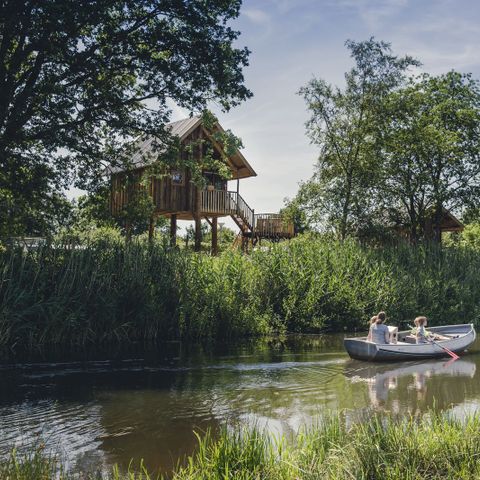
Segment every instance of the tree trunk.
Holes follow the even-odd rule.
[[[347,235],[347,227],[349,211],[350,207],[351,187],[352,180],[350,176],[347,180],[347,189],[343,206],[342,213],[340,228],[340,232],[341,240],[344,241]]]
[[[436,203],[433,221],[433,241],[440,244],[442,239],[441,224],[442,219],[443,215],[443,207],[440,203]]]

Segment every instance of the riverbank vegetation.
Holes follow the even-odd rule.
[[[477,479],[480,474],[480,463],[476,460],[480,454],[480,417],[471,416],[461,421],[442,415],[432,413],[420,419],[412,417],[403,420],[375,417],[366,423],[354,423],[349,426],[340,417],[330,417],[311,427],[301,429],[295,438],[276,437],[271,434],[255,430],[225,430],[217,439],[208,433],[200,436],[197,451],[176,468],[170,478],[177,480],[194,480],[258,479],[271,480],[355,479],[359,480],[376,479],[392,480],[449,479]],[[111,474],[96,475],[60,473],[56,478],[54,473],[59,467],[55,459],[38,451],[23,458],[15,453],[8,459],[0,463],[0,475],[10,480],[49,480],[55,478],[63,480],[83,479],[112,480],[129,479],[146,480],[156,478],[141,467],[138,474],[132,472],[123,474],[115,468]]]
[[[133,242],[127,246],[120,238],[72,249],[49,246],[28,251],[20,250],[7,251],[0,255],[0,345],[7,349],[30,350],[39,346],[51,344],[68,347],[113,342],[119,343],[146,342],[169,339],[224,338],[290,332],[340,332],[366,329],[366,320],[376,311],[383,309],[389,313],[391,323],[405,325],[418,314],[429,316],[431,324],[474,322],[478,324],[480,317],[480,258],[477,251],[470,247],[409,246],[405,244],[377,247],[363,245],[354,240],[341,242],[327,236],[305,235],[287,243],[274,244],[256,250],[247,256],[232,250],[215,257],[171,248],[161,243]]]

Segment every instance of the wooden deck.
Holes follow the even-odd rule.
[[[201,210],[203,215],[225,216],[226,215],[231,216],[237,224],[244,235],[253,238],[278,239],[294,237],[294,227],[292,222],[285,221],[281,214],[269,213],[255,214],[254,210],[245,202],[241,195],[234,191],[214,190],[202,190],[202,203]]]

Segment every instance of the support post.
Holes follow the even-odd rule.
[[[201,201],[202,193],[199,187],[197,185],[196,190],[195,215],[194,214],[195,221],[195,251],[200,251],[201,249],[202,234],[201,227]]]
[[[176,244],[177,224],[177,216],[176,214],[172,214],[170,218],[170,246],[175,248]]]
[[[255,246],[254,239],[255,241],[256,229],[255,215],[255,211],[256,210],[252,209],[252,223],[251,236],[252,250],[253,252],[253,247]]]
[[[239,180],[237,177],[237,194],[239,194]]]
[[[149,224],[148,237],[149,243],[152,243],[153,241],[155,230],[155,216],[153,215],[150,216]]]
[[[211,251],[212,255],[215,256],[218,254],[218,217],[214,217],[212,218],[211,229],[212,237],[211,242],[212,240]]]
[[[125,225],[125,240],[127,244],[130,243],[132,236],[132,229],[131,224],[128,220]]]

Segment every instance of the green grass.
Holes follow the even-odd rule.
[[[208,433],[199,438],[197,451],[191,456],[169,476],[176,480],[295,480],[351,480],[401,480],[448,479],[463,480],[480,478],[480,416],[471,416],[461,422],[443,415],[431,413],[423,418],[412,417],[400,420],[388,416],[376,417],[366,423],[355,423],[347,428],[345,419],[331,416],[314,426],[302,430],[293,438],[276,437],[257,430],[246,430],[224,431],[218,438],[214,438]],[[55,471],[60,471],[59,479],[64,480],[79,478],[149,480],[147,471],[120,473],[116,467],[111,473],[90,477],[83,473],[63,474],[57,462],[39,452],[21,459],[15,454],[9,459],[0,464],[0,478],[12,480],[49,480],[55,478]]]
[[[476,251],[465,248],[411,247],[407,245],[373,248],[351,241],[342,243],[323,237],[301,237],[246,255],[231,250],[214,259],[208,255],[170,249],[161,244],[134,243],[127,247],[120,242],[107,242],[75,250],[49,247],[27,253],[18,251],[0,253],[0,347],[28,351],[48,344],[66,347],[111,343],[148,342],[167,339],[192,338],[218,338],[265,335],[274,333],[365,330],[368,317],[380,310],[386,310],[393,323],[404,325],[420,314],[429,316],[430,324],[480,322],[480,256]]]

